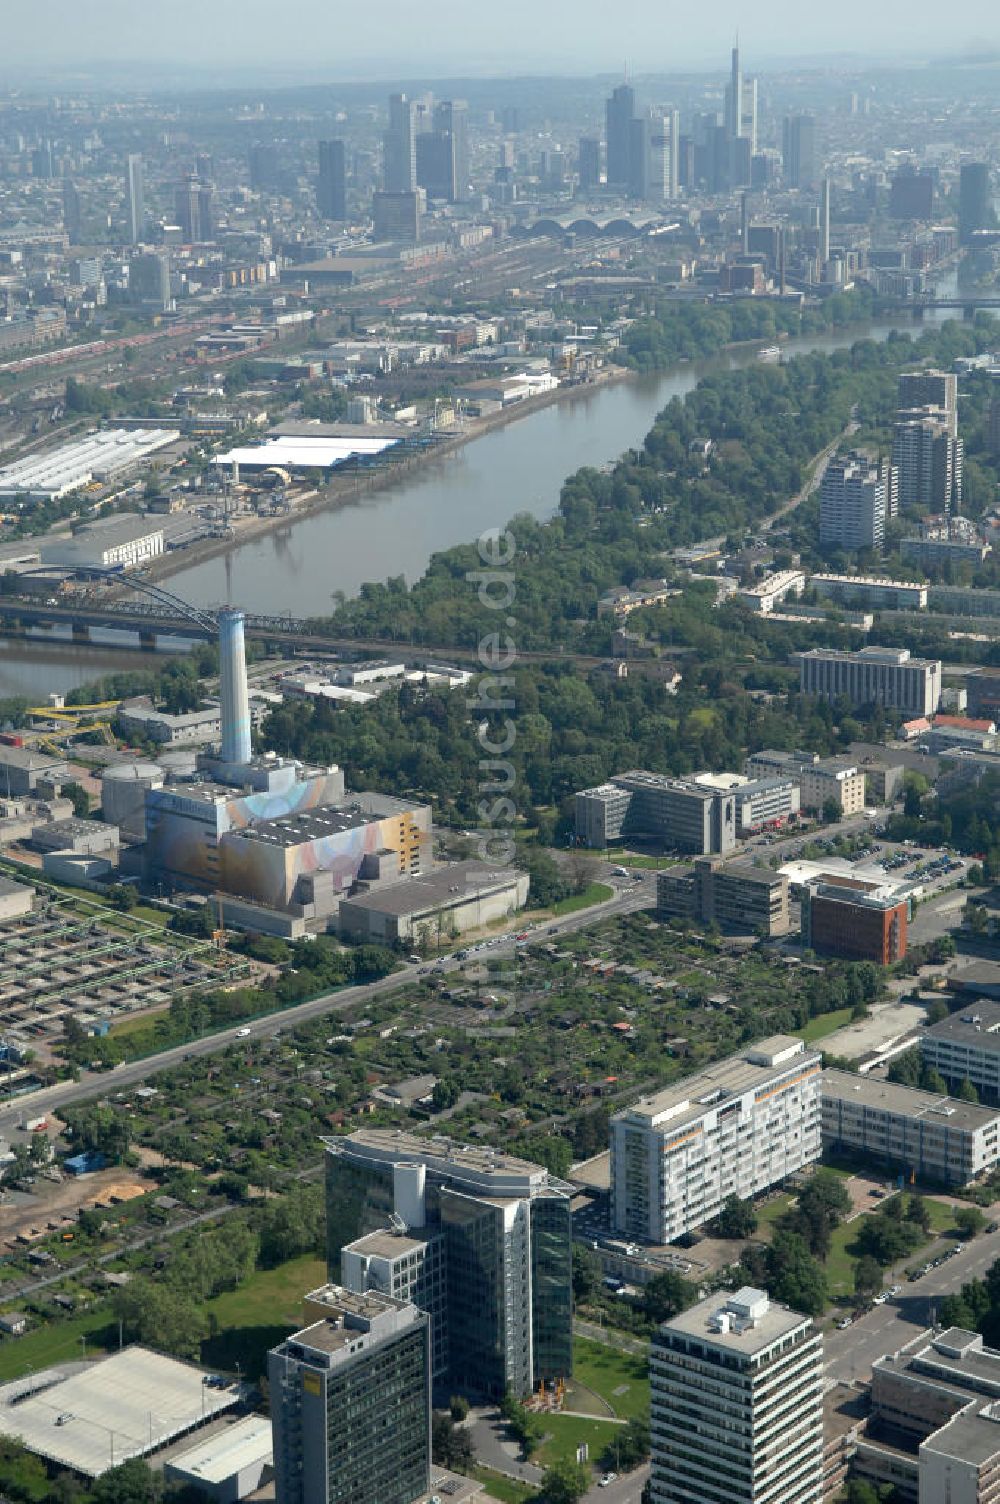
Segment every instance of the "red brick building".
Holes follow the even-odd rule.
[[[909,908],[907,902],[871,884],[849,879],[829,878],[810,885],[802,901],[802,943],[819,954],[855,961],[867,960],[882,965],[890,965],[904,958],[907,950]]]

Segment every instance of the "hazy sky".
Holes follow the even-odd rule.
[[[740,26],[747,65],[828,52],[885,58],[900,55],[978,53],[1000,46],[1000,4],[993,0],[837,0],[836,4],[812,5],[783,0],[767,5],[721,0],[698,6],[690,0],[503,0],[500,4],[471,0],[119,0],[0,0],[3,39],[0,70],[10,78],[20,66],[139,62],[155,66],[188,60],[213,68],[299,68],[310,77],[390,77],[443,72],[497,74],[514,70],[613,72],[628,58],[636,73],[670,71],[679,67],[723,67],[733,31]]]

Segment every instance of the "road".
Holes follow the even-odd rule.
[[[374,982],[337,990],[295,1006],[273,1012],[242,1024],[163,1051],[154,1056],[122,1064],[111,1072],[85,1072],[79,1081],[66,1081],[21,1097],[0,1110],[0,1135],[9,1138],[28,1118],[42,1116],[93,1095],[117,1092],[144,1082],[190,1059],[212,1055],[246,1038],[260,1038],[328,1014],[341,1013],[367,1001],[404,988],[432,970],[431,964],[410,965]],[[617,891],[614,898],[562,918],[538,922],[532,932],[533,942],[586,928],[603,920],[651,905],[655,892],[655,874],[631,887]],[[515,953],[518,945],[512,936],[502,944],[494,945],[486,954],[497,957]],[[445,973],[461,970],[464,963],[447,956],[444,968]]]
[[[908,1283],[901,1265],[894,1277],[904,1288],[899,1298],[873,1310],[843,1331],[836,1330],[825,1336],[826,1376],[847,1383],[868,1378],[874,1360],[905,1345],[934,1323],[943,1296],[958,1293],[962,1284],[981,1276],[1000,1256],[1000,1232],[991,1233],[984,1233],[970,1242],[964,1250],[916,1282]],[[905,1262],[911,1265],[925,1255],[925,1249]],[[893,1276],[887,1273],[886,1284],[893,1283]]]

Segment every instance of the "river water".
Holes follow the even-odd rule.
[[[660,411],[674,396],[683,397],[710,371],[754,363],[754,351],[739,351],[704,361],[683,363],[666,372],[581,389],[568,398],[505,425],[375,492],[293,523],[223,555],[179,571],[165,582],[170,590],[197,606],[210,607],[229,602],[260,612],[301,616],[327,614],[337,592],[354,595],[365,582],[402,574],[410,583],[421,575],[433,553],[475,538],[485,529],[501,526],[520,511],[545,520],[557,510],[562,481],[579,467],[607,465],[630,447],[639,447]],[[115,634],[107,633],[100,645],[84,648],[48,635],[45,640],[0,641],[0,695],[28,694],[38,699],[124,667],[138,667],[150,661],[116,643]],[[787,353],[843,348],[863,337],[884,339],[900,320],[789,340],[782,347]]]

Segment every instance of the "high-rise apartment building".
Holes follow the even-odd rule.
[[[654,1335],[650,1355],[651,1393],[651,1497],[654,1504],[818,1504],[822,1496],[822,1429],[823,1342],[811,1319],[770,1301],[764,1292],[746,1287],[731,1295],[713,1295],[662,1326]]]
[[[346,195],[346,154],[343,140],[320,141],[318,145],[318,158],[319,172],[317,190],[317,210],[321,218],[334,221],[343,221],[347,218]]]
[[[568,1376],[572,1369],[570,1192],[542,1168],[497,1151],[386,1130],[360,1130],[347,1137],[327,1139],[328,1256],[332,1275],[341,1267],[348,1278],[360,1278],[359,1259],[394,1259],[392,1247],[370,1245],[367,1235],[394,1228],[429,1248],[414,1261],[423,1267],[410,1292],[415,1300],[432,1290],[443,1269],[444,1301],[433,1306],[438,1372],[442,1365],[440,1344],[446,1344],[448,1372],[453,1383],[498,1397],[508,1390],[525,1396],[541,1382]],[[384,1264],[372,1274],[372,1280],[392,1278]]]
[[[963,246],[971,244],[975,232],[992,227],[993,219],[989,167],[985,162],[975,162],[962,165],[960,172],[959,203],[959,241]]]
[[[389,127],[384,139],[384,184],[386,192],[411,192],[417,187],[416,148],[417,125],[416,120],[416,103],[400,92],[389,97]]]
[[[789,187],[801,189],[813,187],[818,183],[819,177],[815,118],[807,115],[798,115],[785,118],[783,129],[783,159],[785,179]]]
[[[801,693],[834,700],[843,697],[857,706],[877,704],[901,711],[909,718],[934,715],[940,702],[942,665],[940,661],[912,658],[909,651],[872,645],[855,652],[830,649],[813,649],[799,655]]]
[[[859,452],[831,459],[826,469],[820,488],[820,544],[824,547],[834,547],[850,551],[882,549],[889,506],[890,478],[885,466]]]
[[[636,116],[636,99],[634,90],[628,84],[624,83],[615,88],[606,104],[607,183],[610,188],[627,189],[630,181],[631,141],[631,125]]]
[[[929,408],[938,410],[953,437],[958,436],[958,376],[954,373],[927,369],[901,373],[898,382],[898,405],[901,410],[908,411]]]
[[[792,1036],[775,1036],[717,1063],[613,1115],[610,1126],[611,1223],[617,1233],[662,1246],[698,1228],[717,1214],[728,1195],[755,1196],[820,1157],[820,1055]]]
[[[142,155],[132,153],[127,156],[127,201],[128,235],[131,244],[141,243],[144,234],[145,220],[144,177]]]
[[[964,463],[964,441],[952,434],[949,416],[929,408],[902,413],[893,428],[892,460],[898,509],[953,516],[961,510]]]
[[[428,1317],[414,1306],[374,1291],[359,1294],[328,1285],[306,1298],[311,1322],[269,1353],[268,1366],[277,1504],[411,1504],[428,1493],[430,1481],[431,1380]]]

